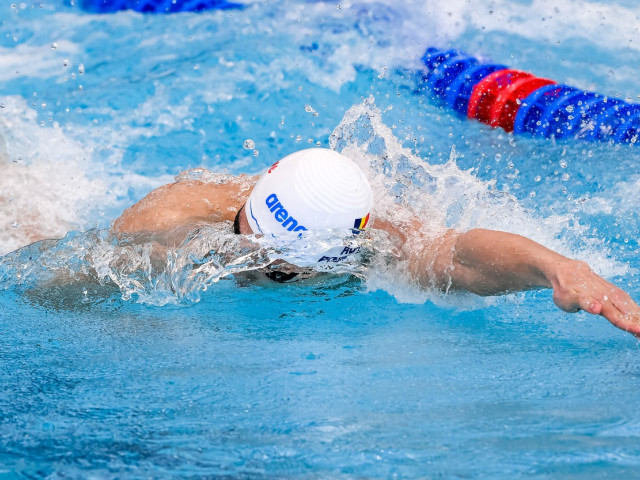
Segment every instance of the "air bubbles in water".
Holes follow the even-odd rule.
[[[309,104],[305,105],[305,112],[310,113],[315,117],[319,116],[318,115],[318,112],[314,110]]]
[[[83,64],[79,64],[78,67],[78,73],[82,75],[83,74],[85,73],[85,68]]]
[[[58,46],[56,42],[53,42],[51,45],[51,49],[55,50],[55,48],[56,50]]]
[[[246,139],[243,143],[243,148],[247,150],[251,150],[255,149],[255,142],[251,139]]]

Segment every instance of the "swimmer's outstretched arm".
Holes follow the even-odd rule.
[[[434,266],[435,273],[442,279],[450,277],[453,285],[481,295],[491,295],[514,291],[538,288],[553,288],[553,302],[566,313],[581,310],[604,317],[617,327],[636,335],[640,335],[640,307],[623,291],[594,273],[585,262],[569,259],[533,241],[521,236],[503,232],[480,229],[474,229],[462,234],[449,233],[445,242],[453,242],[448,254],[439,248],[445,258],[439,258]]]
[[[617,327],[640,337],[640,307],[622,290],[595,274],[585,262],[570,259],[522,236],[504,232],[481,229],[474,229],[464,233],[451,230],[416,256],[408,253],[410,267],[425,284],[462,289],[481,295],[494,295],[517,291],[541,288],[553,288],[553,302],[561,309],[567,312],[575,312],[581,310],[604,317]],[[393,232],[381,225],[383,229]]]

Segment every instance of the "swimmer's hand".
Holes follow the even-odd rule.
[[[601,315],[617,327],[640,338],[640,308],[630,297],[627,293],[594,273],[587,264],[583,262],[566,259],[549,270],[549,279],[554,290],[553,299],[555,304],[565,312],[576,312],[580,310],[596,315]]]

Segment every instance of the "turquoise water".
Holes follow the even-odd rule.
[[[67,2],[18,3],[0,7],[0,125],[2,174],[0,187],[0,361],[0,475],[10,478],[266,477],[283,478],[637,478],[640,423],[635,401],[640,373],[637,341],[600,318],[565,314],[554,308],[549,291],[487,299],[412,290],[400,271],[371,268],[302,284],[274,285],[243,281],[224,260],[194,277],[183,274],[198,262],[189,244],[176,254],[175,270],[146,268],[146,252],[108,237],[106,229],[124,208],[188,168],[257,173],[285,154],[313,144],[386,157],[404,183],[388,185],[427,199],[425,214],[460,229],[481,226],[519,232],[571,256],[587,259],[594,269],[639,298],[637,147],[516,137],[454,116],[421,91],[416,72],[426,46],[450,46],[568,84],[636,101],[640,85],[635,69],[640,57],[635,3],[570,1],[410,2],[396,3],[254,2],[241,10],[160,16],[123,12],[103,16],[87,14]],[[225,252],[225,236],[210,230],[197,238]],[[13,252],[39,237],[62,238]],[[61,273],[75,280],[55,286],[50,280]],[[121,266],[133,260],[141,266],[129,272]]]

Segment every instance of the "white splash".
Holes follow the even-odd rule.
[[[50,126],[38,126],[36,112],[28,107],[24,99],[17,97],[5,97],[0,100],[2,104],[0,120],[0,161],[3,173],[0,177],[0,210],[3,214],[0,218],[0,253],[5,253],[33,241],[45,238],[58,238],[64,236],[68,230],[88,225],[98,206],[108,198],[108,187],[102,180],[89,177],[91,151],[86,149],[66,135],[57,124]]]
[[[605,276],[622,275],[629,271],[628,267],[612,258],[602,239],[587,236],[586,227],[574,221],[570,215],[541,218],[523,208],[513,196],[497,190],[494,183],[482,181],[467,171],[460,170],[455,163],[455,149],[451,154],[450,161],[442,165],[429,165],[410,150],[403,147],[390,128],[383,123],[381,113],[371,97],[362,104],[354,106],[346,112],[344,119],[331,135],[331,147],[353,158],[364,169],[371,181],[376,201],[372,214],[374,228],[376,217],[397,224],[410,223],[414,217],[420,220],[423,237],[434,240],[448,227],[462,232],[474,228],[484,228],[509,232],[523,235],[567,256],[587,261],[596,271]],[[402,262],[380,262],[367,276],[369,288],[387,290],[400,300],[422,302],[426,299],[438,301],[440,295],[417,286],[417,281],[409,276]],[[386,245],[378,250],[383,253]],[[459,298],[455,302],[459,306]]]

